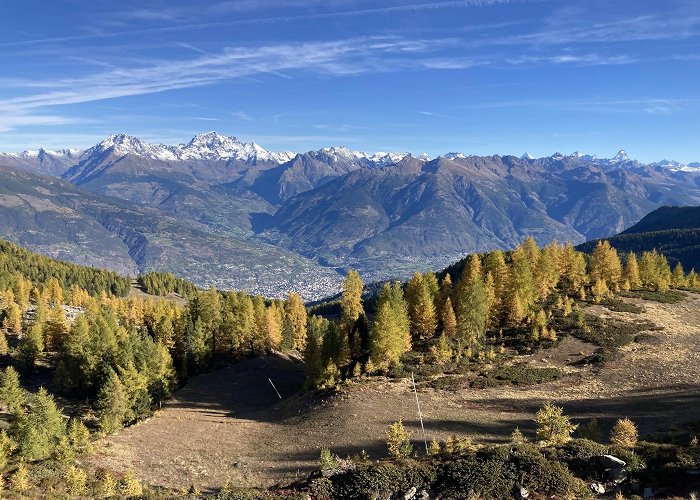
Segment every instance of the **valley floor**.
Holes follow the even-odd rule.
[[[282,355],[252,360],[192,379],[156,416],[103,440],[94,455],[86,459],[90,464],[118,471],[131,469],[147,483],[177,488],[196,486],[204,490],[215,488],[230,480],[234,485],[263,486],[291,481],[315,469],[320,448],[326,445],[342,457],[365,450],[374,458],[385,456],[384,433],[390,423],[402,417],[419,451],[422,441],[410,380],[378,378],[345,387],[341,393],[325,400],[299,392],[305,375],[299,361]],[[647,334],[643,342],[622,347],[625,356],[598,369],[576,363],[594,348],[573,338],[566,338],[558,346],[518,360],[538,366],[556,366],[568,374],[560,380],[541,385],[482,389],[464,389],[456,392],[428,389],[419,392],[428,439],[444,439],[453,434],[483,442],[506,441],[516,426],[533,437],[535,411],[546,401],[554,401],[576,419],[597,418],[606,431],[617,418],[627,416],[637,423],[642,437],[700,424],[700,295],[691,293],[685,301],[674,305],[625,298],[644,307],[645,312],[638,314],[612,312],[598,305],[591,308],[596,315],[621,317],[629,321],[649,320],[665,329]],[[271,378],[284,399],[280,401],[267,378]]]

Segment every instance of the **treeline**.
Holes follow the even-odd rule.
[[[175,293],[185,298],[194,295],[197,291],[197,287],[192,283],[184,279],[175,277],[172,273],[154,271],[149,272],[138,276],[137,281],[145,293],[153,295],[163,296],[169,293]]]
[[[62,392],[90,400],[97,411],[100,429],[109,432],[149,415],[153,407],[169,396],[173,388],[193,374],[208,370],[216,358],[237,358],[263,354],[284,348],[303,350],[307,335],[307,314],[302,299],[294,293],[285,301],[267,301],[261,296],[252,297],[242,292],[194,291],[184,307],[173,301],[129,297],[125,299],[101,293],[97,298],[75,285],[65,291],[57,279],[51,278],[40,290],[20,274],[16,274],[13,287],[0,291],[0,354],[10,354],[17,367],[28,374],[41,362],[55,363],[55,382]],[[76,317],[70,322],[67,311]],[[68,304],[78,309],[69,311]]]
[[[508,254],[498,250],[481,255],[473,254],[456,267],[459,277],[455,283],[448,271],[440,279],[433,273],[416,273],[407,284],[385,284],[379,295],[372,321],[366,316],[362,299],[363,284],[359,275],[352,270],[345,280],[341,300],[342,318],[337,322],[313,316],[310,319],[305,354],[310,386],[321,387],[332,386],[342,379],[365,373],[384,372],[400,365],[402,356],[416,345],[427,346],[429,356],[438,364],[476,359],[494,359],[497,354],[493,345],[486,342],[487,336],[504,340],[509,333],[520,334],[525,330],[532,342],[557,341],[557,335],[552,320],[553,311],[563,316],[571,314],[575,300],[601,301],[620,291],[644,288],[663,291],[671,288],[699,288],[700,279],[693,269],[687,276],[679,263],[672,271],[666,258],[657,252],[629,253],[623,259],[607,241],[599,242],[590,256],[575,250],[570,244],[562,245],[554,242],[540,249],[532,237]]]
[[[700,229],[695,228],[691,229],[678,229],[664,230],[640,233],[625,233],[614,236],[607,241],[620,252],[625,253],[634,252],[639,254],[645,251],[655,249],[665,255],[673,265],[679,262],[688,269],[695,268],[700,269]],[[595,247],[597,241],[585,243],[577,247],[580,251],[591,252]]]
[[[36,254],[8,242],[0,240],[0,290],[15,287],[17,276],[21,275],[30,281],[36,286],[41,287],[52,278],[56,279],[61,286],[66,289],[76,286],[94,295],[104,292],[110,294],[118,296],[124,296],[128,293],[130,286],[130,279],[106,270],[72,264]]]

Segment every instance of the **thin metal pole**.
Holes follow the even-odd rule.
[[[268,378],[269,381],[273,388],[277,394],[280,400],[282,399],[282,398],[279,392],[276,388],[273,382],[272,382],[270,378]]]
[[[419,401],[417,394],[416,386],[413,371],[411,375],[413,385],[414,393],[416,401],[421,427],[424,440],[425,450],[426,448],[426,454],[428,454],[428,446],[427,439],[423,422],[421,409]]]

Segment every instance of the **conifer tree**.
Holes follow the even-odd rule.
[[[318,387],[322,382],[321,377],[327,360],[323,359],[322,351],[323,341],[325,335],[328,329],[329,322],[324,318],[314,315],[309,318],[307,330],[307,339],[304,350],[304,356],[305,368],[307,372],[307,379],[306,383],[307,387]]]
[[[6,334],[7,330],[6,328],[1,328],[0,331],[0,355],[4,355],[8,354],[9,350],[9,348]]]
[[[408,458],[413,451],[413,447],[410,442],[410,435],[405,429],[401,420],[400,420],[390,425],[387,431],[387,447],[390,458]]]
[[[10,301],[5,307],[6,313],[6,317],[8,325],[12,332],[18,335],[22,335],[22,315],[20,307],[13,301]]]
[[[590,280],[594,283],[598,280],[602,280],[609,289],[617,290],[621,280],[622,274],[622,269],[619,257],[615,248],[614,249],[606,239],[598,242],[591,255],[590,266]]]
[[[456,318],[450,297],[448,296],[443,304],[441,317],[443,332],[447,337],[452,339],[455,338],[457,331],[457,322]]]
[[[434,304],[434,299],[429,289],[427,284],[420,273],[415,273],[407,286],[406,296],[408,304],[411,327],[411,332],[416,336],[420,338],[429,338],[433,336],[437,327],[436,320],[436,312]]]
[[[560,275],[560,284],[563,289],[569,293],[573,293],[577,292],[584,286],[587,281],[586,261],[584,256],[581,252],[577,252],[571,244],[567,242],[560,253],[559,269]]]
[[[288,332],[289,338],[291,342],[291,348],[299,351],[303,351],[306,338],[307,314],[304,304],[300,296],[295,293],[290,293],[285,304],[285,328]]]
[[[551,445],[560,445],[570,440],[572,434],[578,426],[570,423],[570,418],[563,413],[563,408],[555,406],[551,403],[547,403],[537,412],[535,420],[537,427],[537,439]]]
[[[674,268],[672,274],[672,278],[671,282],[674,288],[682,288],[687,285],[686,278],[682,265],[679,261]]]
[[[192,365],[198,371],[203,371],[208,367],[211,357],[210,343],[207,340],[208,336],[205,330],[205,323],[198,318],[194,323],[190,323],[186,331],[187,352]]]
[[[45,340],[46,350],[54,352],[59,350],[66,338],[68,330],[68,325],[63,307],[59,305],[50,309],[48,317],[43,329],[43,333]]]
[[[450,273],[446,273],[440,284],[439,298],[439,302],[438,306],[442,306],[445,302],[447,298],[452,298],[453,294],[453,285]]]
[[[457,317],[457,337],[458,341],[463,348],[472,348],[478,346],[485,334],[489,314],[488,303],[488,298],[481,278],[468,281],[460,291],[460,294]]]
[[[267,328],[267,351],[277,351],[280,349],[282,341],[282,327],[280,315],[275,304],[272,304],[266,311],[266,316],[267,320],[266,324]]]
[[[264,298],[260,295],[256,295],[253,299],[254,325],[255,324],[251,346],[251,351],[256,354],[261,354],[267,351],[269,342],[268,331],[268,316]]]
[[[66,433],[66,426],[62,414],[58,409],[52,396],[42,387],[34,396],[31,406],[29,411],[19,410],[15,412],[15,419],[13,423],[13,433],[16,437],[19,452],[24,458],[35,460],[47,458]]]
[[[8,366],[4,371],[0,372],[0,400],[12,413],[26,403],[26,392],[21,388],[18,373],[12,366]]]
[[[458,295],[461,295],[463,289],[469,284],[478,280],[482,280],[482,267],[481,260],[478,254],[471,254],[468,258],[457,285],[457,291]]]
[[[627,254],[625,261],[625,266],[623,275],[625,280],[629,283],[630,289],[638,289],[642,284],[640,277],[639,271],[639,267],[637,257],[633,251]]]
[[[166,314],[157,322],[154,332],[155,340],[168,349],[172,349],[175,344],[175,331],[172,319],[170,315]]]
[[[637,427],[631,419],[627,418],[617,420],[611,431],[610,439],[611,443],[626,448],[633,448],[637,445],[638,435]]]
[[[518,247],[512,254],[511,258],[512,262],[508,285],[507,305],[508,309],[508,318],[511,324],[517,325],[524,319],[529,312],[535,299],[535,289],[533,277],[528,255],[522,247]]]
[[[534,268],[534,275],[538,298],[542,300],[546,299],[549,294],[556,286],[560,277],[559,248],[557,243],[553,242],[542,249],[538,261]]]
[[[497,299],[494,280],[490,272],[487,272],[484,279],[484,290],[487,314],[486,330],[493,327],[498,324],[499,318],[497,303]]]
[[[391,295],[396,288],[389,289],[389,285],[385,285],[385,295],[390,295],[385,300],[380,299],[374,323],[371,332],[371,358],[375,366],[381,369],[386,369],[399,363],[401,355],[409,350],[411,346],[410,335],[405,315],[405,306],[399,303],[398,296],[392,298]]]
[[[50,306],[53,307],[57,307],[63,304],[63,290],[60,284],[56,278],[52,276],[49,280],[46,286],[47,299]]]
[[[348,331],[352,328],[356,320],[365,312],[362,303],[362,293],[364,285],[362,280],[358,272],[351,269],[348,272],[343,284],[341,298],[341,308],[342,312],[341,321],[345,330]]]
[[[44,346],[42,328],[41,324],[35,323],[30,327],[25,335],[21,339],[18,345],[17,352],[17,358],[21,366],[26,370],[31,371],[34,369],[36,361],[44,350]]]
[[[15,298],[22,312],[22,313],[26,312],[29,306],[32,285],[30,280],[26,279],[20,272],[15,273],[15,285],[13,290],[14,292]]]
[[[101,430],[106,433],[114,432],[122,427],[130,410],[129,406],[128,395],[119,378],[116,372],[110,368],[108,372],[107,377],[97,396],[96,405]]]
[[[429,271],[424,273],[423,278],[426,287],[433,301],[436,310],[438,310],[438,302],[440,293],[440,289],[437,277],[436,277],[435,273]]]

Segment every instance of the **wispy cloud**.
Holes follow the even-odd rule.
[[[202,86],[224,81],[264,74],[277,74],[290,71],[314,72],[331,75],[355,75],[370,71],[387,71],[414,66],[413,57],[417,54],[425,54],[454,43],[452,40],[411,40],[381,37],[364,37],[336,41],[270,45],[250,48],[231,47],[212,54],[204,54],[194,58],[167,60],[149,64],[142,63],[135,67],[118,67],[76,78],[48,79],[43,81],[14,79],[5,82],[22,95],[0,100],[0,113],[8,128],[13,120],[19,125],[33,121],[50,123],[49,117],[34,116],[36,111],[49,107],[74,104]],[[233,114],[244,121],[252,117],[239,111]],[[424,67],[430,67],[430,62],[425,62]]]
[[[386,14],[400,12],[450,8],[480,7],[503,4],[540,2],[544,0],[450,0],[448,1],[420,3],[380,7],[374,7],[359,9],[332,11],[296,15],[235,19],[200,23],[180,24],[162,27],[124,30],[108,32],[99,32],[59,37],[40,38],[5,42],[0,43],[0,47],[15,47],[42,44],[81,41],[110,38],[119,38],[129,35],[149,35],[218,28],[230,26],[244,25],[289,23],[299,21],[310,21],[322,19],[367,15]]]
[[[599,113],[622,113],[667,115],[691,106],[696,106],[700,104],[700,99],[660,98],[651,98],[623,99],[588,98],[574,99],[532,99],[501,101],[473,104],[470,108],[534,108],[541,110],[549,108],[560,110],[569,110],[578,112]]]
[[[254,120],[252,116],[248,114],[243,111],[233,111],[235,112],[231,112],[231,115],[239,119],[239,120],[248,121],[252,121]]]

